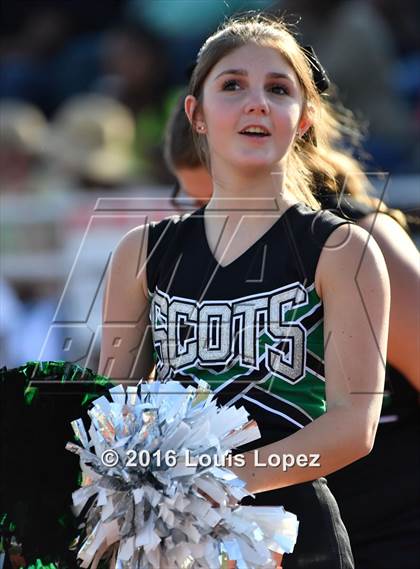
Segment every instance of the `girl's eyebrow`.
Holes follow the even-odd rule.
[[[223,71],[219,74],[216,76],[215,81],[216,80],[222,76],[227,74],[232,75],[247,76],[248,72],[244,69],[229,69]],[[291,76],[285,73],[274,72],[270,72],[266,74],[267,77],[272,78],[279,79],[277,78],[286,79],[290,81],[293,82],[293,80]]]

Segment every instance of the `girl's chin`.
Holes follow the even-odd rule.
[[[278,164],[280,160],[267,160],[266,158],[262,159],[250,158],[243,158],[232,163],[238,170],[242,170],[248,174],[255,173],[256,175],[260,173],[270,173],[274,171],[278,170]]]

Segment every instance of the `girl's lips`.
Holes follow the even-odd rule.
[[[261,142],[265,141],[271,137],[271,135],[264,135],[266,136],[247,134],[239,133],[242,137],[254,142]]]
[[[248,134],[259,134],[254,132],[251,132],[256,130],[263,134],[267,135],[271,134],[269,129],[265,125],[259,124],[249,124],[241,129],[239,132],[241,134],[247,134],[247,131],[249,131]]]

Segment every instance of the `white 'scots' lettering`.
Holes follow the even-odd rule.
[[[151,307],[151,318],[155,346],[158,359],[157,366],[160,377],[164,378],[176,371],[180,371],[194,364],[204,366],[227,365],[237,356],[240,364],[249,368],[259,369],[261,360],[270,372],[292,383],[299,381],[304,375],[304,356],[306,348],[306,330],[299,322],[285,321],[285,313],[308,304],[308,293],[301,283],[294,283],[269,292],[227,301],[208,301],[198,302],[185,298],[171,297],[157,288],[154,294]],[[261,354],[260,338],[264,333],[268,339]]]

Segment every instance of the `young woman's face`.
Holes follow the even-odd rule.
[[[271,168],[284,158],[292,145],[298,128],[302,128],[303,94],[296,75],[293,69],[276,49],[249,44],[235,50],[217,63],[206,79],[203,89],[203,105],[201,117],[204,123],[213,167],[221,160],[248,171]],[[253,134],[248,130],[253,127],[263,128],[264,134]]]

